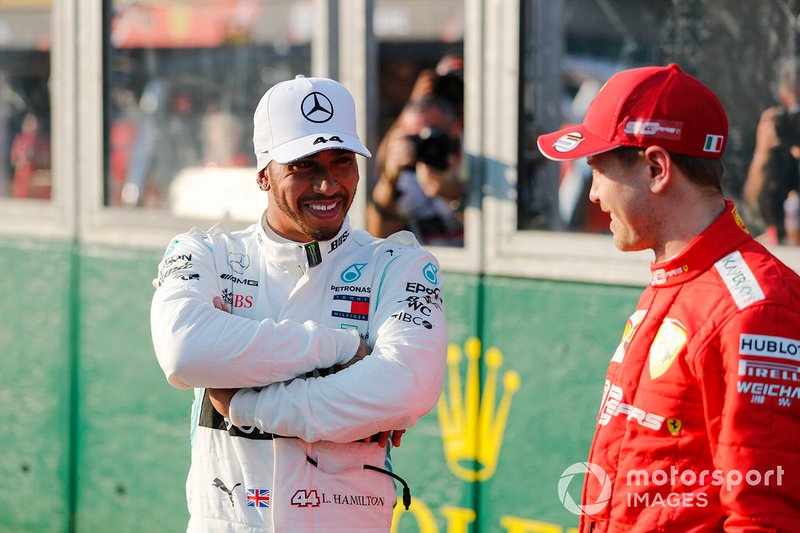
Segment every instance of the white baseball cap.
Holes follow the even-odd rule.
[[[371,158],[371,153],[359,140],[356,129],[355,105],[352,95],[343,85],[329,78],[307,78],[301,75],[294,79],[281,82],[271,87],[261,99],[254,113],[254,127],[253,142],[259,173],[272,159],[280,163],[287,163],[329,149],[343,149]]]

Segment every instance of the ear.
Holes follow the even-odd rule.
[[[644,159],[649,171],[649,189],[654,193],[660,193],[669,185],[672,176],[671,159],[668,151],[659,146],[650,146],[645,150]]]
[[[270,188],[269,174],[268,176],[269,165],[263,169],[259,172],[256,180],[259,187],[262,191],[268,191]]]

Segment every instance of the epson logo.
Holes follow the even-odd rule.
[[[226,273],[219,275],[221,279],[229,281],[236,284],[240,284],[257,287],[259,284],[257,280],[241,279]]]

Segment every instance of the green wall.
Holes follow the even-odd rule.
[[[0,261],[4,275],[0,280],[0,397],[6,407],[0,417],[0,532],[184,531],[185,527],[184,479],[188,468],[190,392],[172,389],[166,382],[153,355],[148,323],[151,283],[160,253],[0,239]],[[445,407],[452,408],[454,397],[477,399],[488,424],[470,432],[466,424],[452,424],[445,440],[436,409],[407,433],[400,448],[393,452],[395,470],[412,485],[413,510],[397,514],[396,531],[449,532],[468,531],[565,532],[578,521],[561,507],[556,489],[561,472],[572,463],[585,460],[602,388],[605,367],[640,291],[632,288],[457,274],[447,274],[445,294],[453,371],[460,379],[460,387],[446,386]],[[468,352],[479,356],[482,389],[469,388]],[[495,416],[505,394],[507,417]],[[485,479],[474,481],[469,472],[483,471]],[[448,466],[447,451],[456,468]],[[495,397],[487,396],[496,384]]]

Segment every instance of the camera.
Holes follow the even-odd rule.
[[[800,110],[790,111],[783,109],[775,116],[775,124],[776,132],[783,146],[800,146]]]
[[[425,127],[416,135],[407,137],[413,142],[416,152],[416,161],[424,163],[439,170],[445,170],[448,166],[448,155],[460,152],[460,141],[443,130],[430,127]]]

